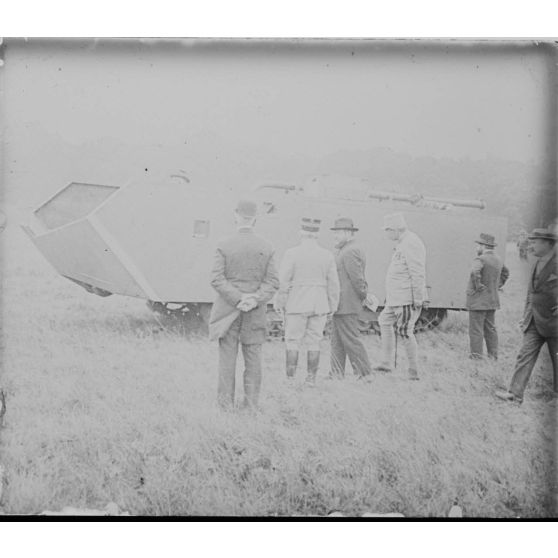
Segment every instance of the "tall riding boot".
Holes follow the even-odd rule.
[[[315,382],[319,364],[320,356],[320,351],[310,351],[310,349],[307,353],[307,374],[306,383],[310,384],[314,384]]]
[[[286,374],[288,378],[293,378],[295,375],[298,361],[298,357],[299,353],[298,350],[286,350]]]

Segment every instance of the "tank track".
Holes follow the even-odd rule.
[[[147,305],[153,311],[162,316],[172,324],[186,326],[188,330],[196,330],[200,333],[207,333],[211,307],[211,303],[167,303],[148,301]],[[428,308],[423,310],[415,326],[414,332],[418,333],[434,329],[443,321],[447,314],[447,310],[442,308]],[[267,331],[269,339],[284,339],[284,325],[282,316],[274,311],[272,307],[268,305],[267,318]],[[362,334],[373,334],[380,335],[380,329],[377,319],[379,312],[366,314],[359,321],[359,329]],[[331,332],[331,319],[328,319],[324,333],[328,337]]]

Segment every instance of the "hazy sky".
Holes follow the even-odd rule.
[[[488,156],[524,161],[539,160],[544,154],[549,116],[548,60],[545,53],[532,47],[520,47],[426,46],[414,42],[389,46],[382,43],[340,43],[334,47],[314,44],[273,45],[253,42],[252,46],[212,45],[196,42],[170,45],[161,43],[97,44],[90,42],[58,42],[32,41],[7,42],[4,65],[0,70],[4,92],[4,113],[8,141],[25,141],[25,128],[38,126],[72,144],[108,137],[134,144],[187,145],[193,155],[222,150],[238,152],[326,156],[339,150],[362,150],[385,147],[415,155],[484,158]]]

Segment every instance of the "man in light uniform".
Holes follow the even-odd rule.
[[[384,217],[384,229],[388,238],[395,243],[394,252],[386,276],[386,304],[379,317],[379,323],[381,330],[383,358],[381,364],[374,369],[383,372],[391,372],[395,363],[396,334],[402,339],[408,362],[408,377],[412,380],[418,380],[417,343],[414,334],[414,326],[427,299],[425,262],[426,258],[426,252],[422,240],[414,233],[408,230],[403,214],[395,213]]]
[[[217,297],[212,308],[209,324],[210,338],[219,340],[219,360],[218,401],[220,406],[225,409],[234,407],[236,361],[239,344],[241,344],[245,365],[243,381],[244,385],[244,407],[253,408],[257,406],[262,378],[262,344],[266,341],[267,329],[267,303],[274,295],[278,286],[278,278],[274,263],[274,250],[270,243],[253,233],[253,228],[256,222],[257,204],[250,200],[240,200],[235,212],[236,234],[222,240],[218,243],[210,283],[217,292]]]
[[[317,219],[303,218],[301,224],[301,241],[299,245],[286,251],[280,266],[279,276],[280,284],[274,308],[285,315],[286,365],[287,378],[293,378],[295,374],[301,346],[304,340],[307,348],[307,383],[315,383],[320,357],[320,344],[327,319],[327,315],[336,311],[339,300],[339,282],[333,254],[317,243],[321,221]]]

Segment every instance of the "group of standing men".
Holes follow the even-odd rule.
[[[387,373],[394,369],[397,339],[401,341],[407,357],[409,380],[419,380],[415,324],[428,300],[426,285],[426,250],[420,238],[408,229],[403,215],[399,213],[384,216],[384,231],[395,246],[386,276],[386,299],[379,321],[382,343],[382,361],[373,368],[360,337],[359,315],[364,305],[375,311],[379,302],[369,291],[365,275],[366,256],[354,237],[358,229],[349,217],[339,217],[331,228],[336,242],[334,254],[319,245],[317,240],[322,222],[307,216],[301,220],[300,244],[286,251],[278,272],[275,266],[273,246],[253,232],[257,214],[257,204],[249,200],[241,200],[235,211],[236,233],[220,242],[217,247],[211,283],[217,294],[210,318],[210,338],[219,341],[218,403],[224,408],[232,408],[234,404],[236,361],[240,344],[244,358],[244,407],[257,407],[262,377],[262,348],[267,332],[267,305],[275,296],[274,309],[284,317],[286,350],[286,375],[290,380],[295,376],[302,344],[307,348],[307,383],[311,385],[315,382],[320,360],[320,345],[328,316],[332,316],[330,379],[343,377],[347,358],[357,377],[363,379],[370,377],[373,371]],[[544,253],[543,267],[539,261],[530,282],[524,322],[524,342],[517,359],[516,369],[509,392],[496,392],[501,399],[521,402],[526,384],[542,346],[546,341],[551,352],[556,390],[557,384],[556,280],[555,234],[537,228],[529,238],[536,241],[542,236],[549,246]],[[484,339],[489,357],[497,359],[498,341],[494,317],[499,305],[498,292],[510,274],[493,250],[496,244],[492,235],[481,234],[467,289],[467,304],[469,315],[470,357],[481,359]]]
[[[275,296],[274,309],[284,317],[286,350],[286,378],[295,377],[302,343],[307,347],[307,384],[315,383],[320,360],[320,345],[328,317],[332,316],[330,379],[343,378],[348,358],[357,377],[363,379],[370,377],[373,371],[389,372],[394,368],[396,334],[402,339],[409,363],[408,376],[412,381],[418,379],[417,349],[414,327],[426,300],[425,269],[426,252],[422,241],[408,229],[402,214],[387,215],[384,220],[384,229],[388,238],[396,244],[386,279],[386,304],[380,316],[383,354],[382,362],[373,369],[360,337],[359,316],[364,305],[375,310],[379,301],[367,290],[365,251],[356,243],[355,234],[358,229],[349,217],[337,218],[332,228],[336,243],[335,255],[317,243],[322,222],[318,219],[306,217],[301,220],[300,244],[286,251],[278,272],[275,266],[272,246],[253,232],[258,206],[252,201],[242,200],[235,210],[237,233],[220,242],[216,251],[211,283],[218,295],[210,317],[210,338],[219,341],[219,367],[218,402],[224,409],[234,406],[236,359],[240,343],[244,358],[244,407],[257,406],[262,374],[261,347],[266,335],[266,305]]]

